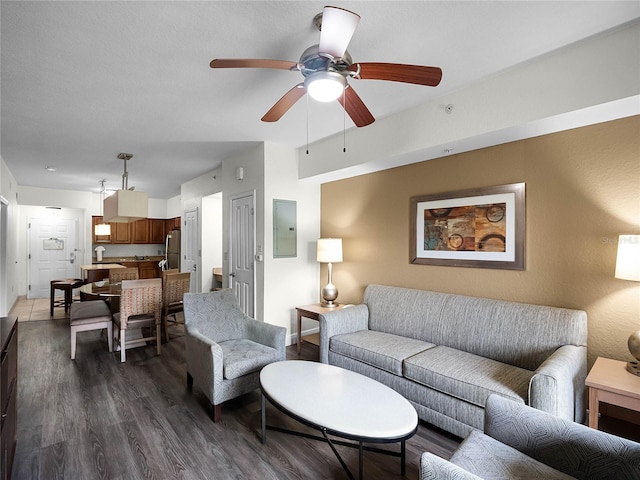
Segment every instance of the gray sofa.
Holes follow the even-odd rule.
[[[420,469],[420,480],[457,480],[542,478],[546,479],[629,480],[640,478],[640,444],[553,416],[549,414],[509,400],[494,394],[489,397],[486,404],[485,433],[475,430],[461,443],[449,462],[430,453],[422,453]]]
[[[352,370],[375,379],[396,390],[413,404],[421,419],[461,437],[466,437],[472,429],[483,430],[485,400],[493,393],[573,421],[582,422],[585,414],[585,395],[587,327],[586,313],[582,311],[379,285],[369,285],[365,291],[363,303],[320,315],[320,361]]]

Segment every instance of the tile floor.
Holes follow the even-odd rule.
[[[27,299],[26,297],[19,297],[17,301],[9,313],[17,316],[19,322],[30,321],[39,321],[64,318],[69,318],[69,314],[65,312],[63,307],[54,307],[54,317],[50,316],[50,298]],[[74,297],[74,301],[80,299]]]

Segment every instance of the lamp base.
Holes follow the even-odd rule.
[[[635,361],[631,361],[626,363],[626,370],[631,373],[635,375],[640,377],[640,363]]]
[[[339,306],[340,304],[336,302],[330,301],[322,301],[321,304],[322,307],[333,308]]]

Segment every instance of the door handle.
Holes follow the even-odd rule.
[[[229,274],[231,277],[235,277],[236,276],[235,272],[233,272]]]

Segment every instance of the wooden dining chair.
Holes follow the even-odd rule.
[[[120,299],[120,311],[112,316],[116,326],[114,333],[116,344],[120,346],[121,362],[126,362],[126,349],[139,346],[145,346],[148,341],[156,340],[156,351],[159,356],[161,348],[162,287],[162,279],[129,280],[123,280]],[[141,328],[141,336],[127,340],[127,331]],[[144,336],[144,327],[149,327],[150,331],[148,336]]]
[[[184,273],[170,273],[163,276],[163,326],[165,333],[165,339],[168,343],[170,339],[168,331],[169,322],[176,324],[185,324],[177,319],[177,313],[184,311],[183,304],[183,296],[190,291],[190,284],[191,272]]]
[[[109,270],[109,283],[119,283],[125,280],[139,280],[139,272],[137,267],[126,267],[124,268],[113,269]]]

